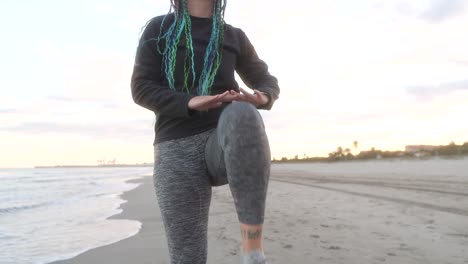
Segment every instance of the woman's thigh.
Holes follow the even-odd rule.
[[[210,180],[212,186],[219,186],[224,185],[228,183],[227,173],[224,158],[224,153],[222,149],[222,145],[219,141],[219,128],[216,128],[210,135],[207,141],[205,148],[205,159],[208,173]]]
[[[208,215],[211,197],[211,185],[206,170],[203,154],[206,139],[201,134],[187,138],[168,141],[155,145],[154,184],[166,232],[172,263],[205,263],[206,259],[207,233]]]

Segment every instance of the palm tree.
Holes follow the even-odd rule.
[[[343,154],[347,156],[348,155],[352,152],[351,151],[349,148],[347,148],[345,149]]]
[[[340,145],[337,149],[337,153],[342,154],[343,153],[343,149]]]

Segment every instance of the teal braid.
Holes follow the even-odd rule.
[[[224,26],[222,14],[222,4],[221,0],[215,0],[214,4],[213,15],[213,23],[211,37],[205,53],[204,62],[204,66],[199,80],[198,93],[202,95],[210,94],[210,89],[214,82],[215,77],[221,63],[222,53],[220,52],[223,39],[224,35]]]
[[[191,21],[189,11],[188,12],[187,0],[184,0],[184,18],[186,22],[185,32],[187,52],[185,57],[184,68],[184,84],[183,88],[188,92],[190,91],[189,89],[188,80],[191,73],[192,79],[190,87],[191,88],[192,88],[194,84],[195,80],[195,69],[193,44],[191,33]]]
[[[188,7],[187,0],[174,0],[178,3],[171,1],[171,8],[169,12],[170,14],[174,7],[174,20],[164,33],[164,24],[169,14],[163,18],[160,28],[160,33],[157,38],[158,42],[157,48],[163,59],[162,64],[168,84],[171,89],[176,90],[174,76],[176,68],[178,45],[183,38],[186,49],[185,48],[184,69],[184,77],[182,90],[189,93],[191,88],[194,88],[196,76],[195,69],[195,56],[191,31],[192,30],[191,19]],[[209,95],[222,60],[222,48],[224,37],[224,13],[226,5],[226,0],[213,0],[213,23],[211,36],[204,55],[203,66],[201,73],[198,79],[197,91],[198,95]],[[164,50],[160,50],[159,41],[165,40]]]

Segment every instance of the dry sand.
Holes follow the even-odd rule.
[[[306,263],[337,264],[389,263],[400,264],[424,263],[445,264],[468,264],[468,178],[449,178],[413,177],[409,179],[399,176],[378,177],[349,175],[314,175],[306,171],[274,166],[269,187],[265,228],[265,250],[271,264],[279,263],[298,264]],[[138,234],[114,244],[90,250],[70,260],[53,262],[57,264],[88,264],[169,263],[166,242],[153,188],[151,176],[136,181],[143,182],[141,186],[122,195],[129,202],[122,205],[123,212],[110,218],[117,219],[133,219],[142,222],[142,228]],[[210,214],[209,233],[209,254],[208,263],[238,263],[237,252],[239,237],[237,218],[228,186],[214,188]]]

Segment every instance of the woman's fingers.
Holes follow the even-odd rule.
[[[265,104],[269,101],[268,100],[267,96],[262,93],[261,91],[254,89],[253,88],[254,94],[249,93],[249,92],[242,88],[240,88],[240,90],[242,93],[240,100],[245,101],[251,103],[257,107]]]
[[[210,104],[218,102],[221,102],[225,96],[226,97],[228,94],[228,92],[226,92],[224,93],[212,96],[206,96],[207,99],[204,102],[204,104]]]
[[[254,94],[255,95],[261,96],[263,93],[261,91],[254,89],[253,88]]]
[[[216,97],[214,101],[220,102],[224,102],[229,100],[230,93],[228,92],[230,91],[227,91],[221,94],[216,95]]]
[[[240,88],[241,93],[242,91],[241,100],[251,103],[255,105],[258,105],[259,101],[257,96],[256,94],[252,94],[245,90],[246,89]]]
[[[234,90],[231,90],[231,94],[233,95],[235,101],[236,100],[241,99],[243,95],[240,93]]]
[[[199,110],[207,110],[213,108],[221,107],[223,103],[235,101],[243,101],[257,105],[261,102],[261,95],[259,91],[255,90],[255,94],[252,94],[242,88],[240,88],[241,93],[234,90],[229,90],[224,92],[220,94],[207,96],[201,96],[197,97],[194,107]]]
[[[231,102],[235,100],[237,100],[237,99],[239,95],[237,92],[231,90],[226,92],[228,93],[227,95],[223,97],[223,102]]]
[[[203,109],[208,110],[208,109],[220,107],[222,104],[222,103],[226,101],[230,95],[229,91],[224,92],[224,93],[212,96],[206,96],[206,100],[203,102],[202,107]]]

